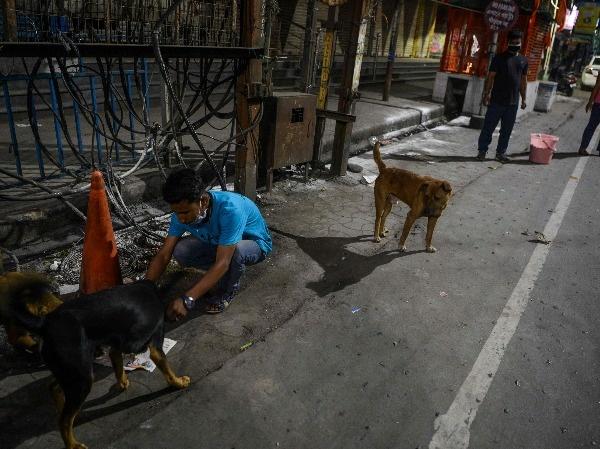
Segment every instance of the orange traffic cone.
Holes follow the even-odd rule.
[[[80,275],[80,291],[85,294],[89,294],[121,284],[122,280],[118,256],[118,251],[112,225],[111,217],[103,177],[100,171],[94,170],[91,176],[91,187],[88,201],[87,220],[83,248],[82,263]]]

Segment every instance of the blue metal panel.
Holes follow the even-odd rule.
[[[3,83],[3,94],[5,102],[5,106],[8,118],[9,128],[11,140],[12,150],[14,151],[17,174],[22,177],[22,170],[20,157],[16,132],[9,91],[8,86],[8,81],[4,80]]]
[[[22,176],[22,166],[23,148],[20,148],[16,131],[16,126],[10,92],[11,83],[21,81],[30,81],[30,77],[23,74],[0,76],[1,89],[4,97],[4,103],[6,110],[12,150],[14,151],[16,172]],[[91,106],[94,115],[93,120],[94,128],[93,132],[97,154],[98,164],[106,163],[104,151],[105,149],[104,138],[100,130],[101,122],[96,85],[98,75],[80,71],[68,75],[75,79],[87,80],[90,86]],[[61,167],[65,167],[64,150],[62,139],[62,129],[58,112],[58,93],[50,73],[37,73],[34,80],[47,81],[50,91],[50,105],[53,113],[54,131],[56,141],[58,162]],[[72,103],[77,141],[77,147],[80,154],[85,154],[86,150],[84,131],[82,127],[81,106],[73,99]],[[150,101],[149,94],[150,88],[148,68],[148,61],[143,60],[141,73],[142,77],[142,87],[145,98],[145,103],[149,114]],[[39,171],[39,177],[46,178],[44,157],[39,144],[35,143],[35,155]],[[129,70],[125,72],[125,87],[131,98],[133,87],[133,71]],[[132,111],[128,111],[129,115],[130,137],[132,142],[136,139],[135,126],[135,115]],[[36,99],[34,94],[31,115],[32,126],[38,126],[37,115],[35,104]],[[109,99],[111,106],[115,106],[118,101],[115,94],[111,90]],[[119,147],[115,144],[115,161],[120,159]],[[113,130],[117,133],[121,125],[114,121]],[[61,73],[56,73],[56,77],[62,77]],[[117,76],[114,72],[111,76]],[[135,150],[135,144],[131,145]]]
[[[58,160],[61,167],[64,168],[64,157],[62,143],[62,132],[59,120],[57,116],[58,112],[57,97],[57,93],[54,86],[52,79],[49,79],[49,84],[51,100],[51,105],[53,113],[54,126],[56,139],[57,151]]]
[[[36,141],[35,149],[36,159],[37,159],[40,176],[41,178],[45,178],[45,171],[43,158],[41,148]],[[32,99],[32,109],[31,114],[32,126],[37,126],[37,118],[35,106],[35,96]]]
[[[103,148],[101,139],[102,137],[98,129],[98,113],[96,93],[95,82],[95,75],[89,75],[91,93],[92,105],[94,116],[94,123],[96,131],[95,133],[97,146],[98,162],[99,164],[102,163],[103,157]]]
[[[83,154],[83,150],[84,150],[81,132],[80,113],[79,108],[75,100],[73,102],[73,110],[75,122],[77,139],[78,149],[80,154]]]

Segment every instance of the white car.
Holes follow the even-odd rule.
[[[600,70],[600,56],[593,56],[589,64],[585,67],[582,73],[581,80],[581,87],[583,88],[592,89],[595,85],[598,74]]]

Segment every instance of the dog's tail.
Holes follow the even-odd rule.
[[[374,155],[374,159],[378,167],[379,172],[382,172],[386,167],[386,166],[381,157],[380,148],[380,142],[376,142],[374,146],[373,155]]]

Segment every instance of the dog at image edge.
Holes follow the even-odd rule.
[[[149,348],[151,358],[164,375],[168,384],[176,388],[186,388],[191,380],[186,376],[177,377],[169,365],[163,350],[165,305],[160,298],[155,284],[150,281],[140,281],[85,295],[57,306],[45,316],[37,312],[44,306],[36,306],[36,299],[41,300],[44,287],[38,283],[34,286],[23,284],[20,289],[13,290],[9,302],[9,313],[18,324],[43,338],[42,357],[55,378],[51,386],[51,391],[59,413],[59,430],[67,449],[83,449],[87,447],[75,439],[72,425],[92,387],[94,354],[96,346],[110,346],[109,354],[117,381],[117,387],[124,391],[130,384],[123,367],[123,353],[139,353]]]
[[[407,215],[399,242],[400,251],[406,251],[405,243],[412,227],[417,219],[421,217],[427,217],[426,249],[429,253],[437,251],[432,245],[433,233],[438,220],[452,195],[451,185],[446,181],[437,179],[427,176],[422,176],[400,168],[387,167],[381,158],[380,147],[380,142],[376,142],[373,150],[374,158],[379,170],[379,175],[374,184],[375,205],[376,211],[374,237],[376,242],[380,242],[381,238],[386,234],[385,221],[392,208],[395,198],[399,199],[409,206],[410,210]]]
[[[34,350],[38,343],[28,330],[18,325],[10,306],[10,301],[16,292],[21,292],[23,306],[29,314],[36,316],[46,315],[63,303],[54,293],[50,283],[44,276],[36,273],[8,272],[0,276],[0,323],[5,327],[9,343],[18,348]]]

